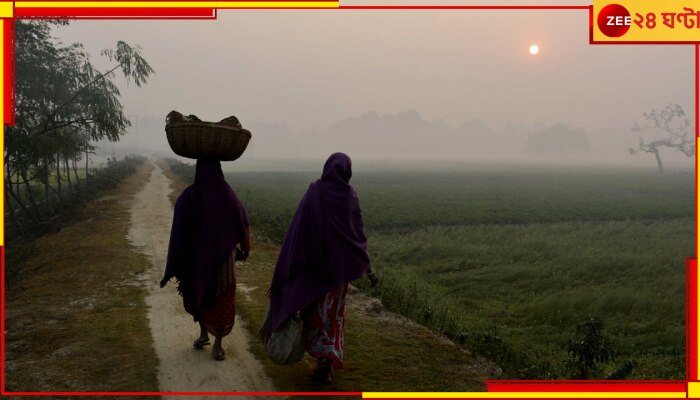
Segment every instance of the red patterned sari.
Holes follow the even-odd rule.
[[[235,249],[232,254],[226,262],[221,267],[217,275],[216,296],[213,304],[203,310],[202,317],[207,330],[211,334],[215,336],[222,337],[228,335],[232,331],[235,321],[235,303],[236,283],[234,266],[235,264]]]
[[[348,289],[348,283],[327,293],[319,300],[311,304],[302,311],[301,315],[304,322],[303,334],[306,345],[307,351],[311,356],[317,359],[325,358],[331,360],[333,369],[343,369],[344,334],[345,322],[344,316],[345,308],[345,300]]]

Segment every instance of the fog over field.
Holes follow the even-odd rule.
[[[642,123],[642,113],[673,103],[681,105],[693,121],[693,49],[688,46],[593,46],[588,44],[588,10],[220,10],[216,21],[75,21],[54,31],[63,43],[82,42],[100,67],[106,69],[110,62],[99,57],[100,49],[113,47],[117,39],[142,46],[144,56],[156,71],[144,88],[124,87],[121,100],[133,124],[120,144],[102,146],[105,152],[141,149],[169,151],[163,128],[165,115],[173,109],[214,122],[234,113],[254,135],[249,149],[235,167],[252,168],[272,159],[317,161],[332,151],[345,151],[359,161],[430,160],[601,164],[656,168],[653,154],[630,155],[627,151],[638,143],[637,133],[630,131],[635,122]],[[693,168],[693,159],[664,148],[661,154],[666,167]],[[532,43],[541,49],[536,56],[527,52]],[[644,139],[658,138],[658,133],[643,132]]]

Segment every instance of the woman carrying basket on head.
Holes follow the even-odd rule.
[[[377,284],[377,277],[372,273],[358,197],[349,182],[352,174],[350,157],[342,153],[333,153],[325,164],[322,177],[311,184],[299,205],[285,238],[276,266],[270,289],[270,332],[276,331],[285,320],[300,310],[303,323],[303,335],[307,352],[317,360],[317,367],[312,376],[313,381],[321,383],[331,383],[331,370],[343,368],[345,297],[347,293],[348,283],[367,274],[373,286]]]
[[[210,344],[209,333],[216,337],[211,355],[217,360],[222,360],[226,357],[222,345],[222,338],[231,332],[235,321],[235,284],[234,261],[247,259],[250,248],[250,224],[244,208],[235,193],[225,180],[219,160],[197,159],[194,184],[185,189],[176,201],[165,274],[160,284],[162,288],[174,276],[179,283],[178,290],[182,296],[185,309],[200,326],[200,337],[192,343],[196,349]]]

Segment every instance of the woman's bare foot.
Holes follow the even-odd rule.
[[[210,344],[210,341],[208,333],[202,321],[200,321],[200,337],[196,340],[193,343],[193,347],[197,349],[200,349],[205,346]]]
[[[317,362],[317,367],[313,373],[311,377],[311,381],[315,383],[326,384],[332,384],[332,377],[331,373],[332,369],[332,363],[330,359],[323,358],[319,358]]]
[[[214,344],[212,350],[212,356],[215,360],[220,361],[225,359],[225,351],[223,350],[221,342],[222,342],[222,337],[221,337],[216,336]]]

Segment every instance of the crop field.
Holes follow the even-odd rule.
[[[602,330],[596,331],[600,340],[586,343],[598,356],[584,378],[624,377],[628,379],[685,379],[685,258],[695,254],[694,174],[677,172],[660,175],[627,170],[522,168],[502,169],[473,169],[428,172],[392,171],[356,172],[352,181],[361,201],[373,265],[384,281],[372,293],[383,300],[386,307],[409,317],[499,363],[511,378],[563,379],[581,377],[571,344],[584,339],[586,323],[597,317],[602,323]],[[226,177],[248,208],[254,231],[279,243],[304,191],[320,173],[300,172],[229,172]],[[612,374],[633,364],[632,373]]]

